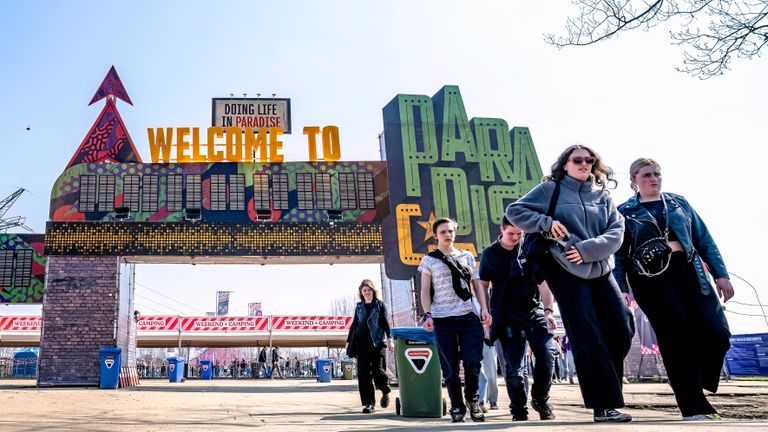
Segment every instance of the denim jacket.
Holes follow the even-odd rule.
[[[355,314],[348,335],[347,342],[352,342],[351,339],[359,337],[358,332],[363,331],[367,328],[370,332],[374,347],[385,347],[386,338],[390,336],[390,327],[386,317],[385,306],[381,301],[374,299],[375,305],[371,309],[370,315],[366,316],[365,304],[361,301],[356,304]]]
[[[709,294],[712,288],[711,284],[705,273],[704,262],[714,278],[728,277],[728,273],[721,255],[704,222],[683,196],[670,193],[661,193],[666,206],[666,218],[669,229],[675,233],[684,250],[688,262],[692,263],[697,273],[702,293]],[[618,207],[619,212],[625,217],[625,228],[624,241],[621,248],[615,253],[615,263],[614,276],[623,292],[628,292],[627,285],[626,273],[632,270],[631,257],[636,246],[649,239],[648,235],[643,238],[638,238],[638,232],[649,232],[639,228],[644,224],[655,224],[655,218],[641,205],[637,194]]]

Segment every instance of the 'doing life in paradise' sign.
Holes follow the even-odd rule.
[[[230,98],[212,98],[212,126],[224,127],[255,128],[282,128],[284,134],[291,134],[290,99]]]

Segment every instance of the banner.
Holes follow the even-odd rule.
[[[230,291],[217,291],[217,311],[216,316],[224,316],[228,315],[229,301],[229,297]]]
[[[726,365],[731,376],[751,376],[755,377],[759,376],[764,377],[768,376],[768,334],[765,333],[761,334],[755,334],[735,335],[730,338],[731,347],[726,356]]]
[[[42,325],[42,316],[2,316],[0,319],[0,331],[29,331],[40,332]]]
[[[181,328],[183,332],[267,332],[269,319],[266,317],[181,317]]]
[[[255,303],[249,303],[248,306],[248,316],[262,316],[262,311],[261,302],[257,302]]]
[[[295,330],[304,331],[329,331],[348,330],[352,324],[353,317],[349,316],[273,316],[272,330],[285,331]]]
[[[178,316],[140,316],[136,322],[137,326],[137,331],[171,331],[178,330],[179,318]]]

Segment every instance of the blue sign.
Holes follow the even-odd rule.
[[[756,334],[736,335],[731,337],[731,347],[726,356],[726,362],[728,370],[731,376],[759,376],[768,377],[768,334],[765,333],[761,334]]]

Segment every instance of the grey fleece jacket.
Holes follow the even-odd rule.
[[[583,182],[566,175],[561,181],[560,195],[555,209],[554,218],[566,226],[570,236],[567,246],[575,245],[585,263],[608,260],[612,269],[613,265],[612,254],[616,252],[622,244],[624,231],[624,218],[617,210],[608,192],[600,189],[590,180]],[[545,181],[532,189],[529,193],[507,207],[506,216],[511,223],[527,233],[531,233],[550,230],[553,218],[546,215],[555,186],[555,181]]]

